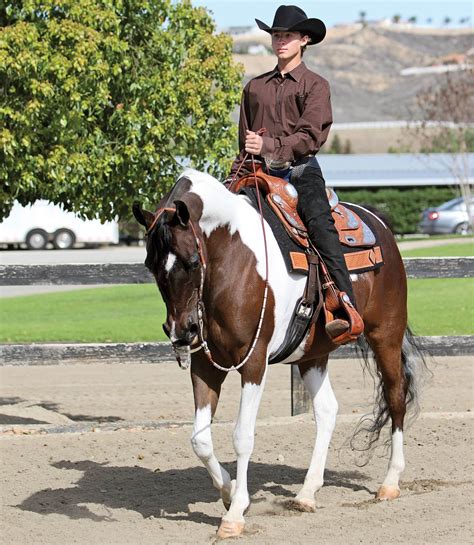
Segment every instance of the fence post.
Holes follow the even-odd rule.
[[[291,368],[291,415],[293,416],[309,412],[311,407],[311,401],[300,375],[298,365],[292,363]]]

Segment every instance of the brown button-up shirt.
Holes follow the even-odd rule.
[[[276,68],[249,81],[244,89],[241,102],[239,128],[239,146],[240,152],[232,167],[231,174],[234,174],[245,154],[245,144],[246,130],[256,131],[264,127],[267,131],[263,136],[263,144],[261,156],[274,160],[295,161],[305,156],[316,154],[326,140],[332,123],[332,115],[329,84],[325,79],[308,69],[302,62],[289,73],[282,75]]]

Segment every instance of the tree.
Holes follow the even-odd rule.
[[[360,11],[359,14],[359,22],[364,26],[366,26],[367,22],[366,23],[366,18],[367,14],[366,11]]]
[[[451,23],[452,20],[451,19],[449,16],[446,16],[443,21],[443,24],[447,26]]]
[[[450,170],[458,186],[465,203],[471,227],[473,223],[471,200],[472,192],[470,182],[469,153],[474,151],[474,96],[472,92],[474,85],[474,72],[472,69],[456,73],[447,72],[441,85],[429,88],[417,95],[417,102],[422,121],[414,132],[414,137],[422,153],[432,153],[441,152],[445,154],[441,159]]]
[[[338,134],[336,133],[333,138],[330,145],[328,152],[331,154],[338,154],[342,153],[342,145],[341,140]]]
[[[352,154],[352,145],[350,140],[346,138],[342,152],[344,154]]]
[[[392,18],[392,22],[396,24],[400,23],[401,19],[401,15],[397,14],[395,14]]]
[[[224,175],[234,154],[235,129],[230,115],[240,96],[241,70],[232,63],[230,37],[215,33],[215,26],[205,8],[194,8],[189,0],[45,0],[10,0],[0,10],[0,217],[7,215],[15,199],[24,205],[42,197],[88,217],[128,217],[132,200],[139,199],[153,205],[172,184],[182,168],[178,161],[185,161],[199,169],[208,168],[215,175]]]
[[[417,16],[411,16],[408,20],[408,22],[412,24],[416,24],[417,20]]]

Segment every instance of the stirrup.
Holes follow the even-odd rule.
[[[340,305],[339,310],[349,319],[347,320],[338,318],[327,321],[325,328],[326,332],[334,344],[340,345],[355,341],[364,331],[364,324],[362,318],[352,304],[349,298],[345,292],[338,292],[338,298]]]

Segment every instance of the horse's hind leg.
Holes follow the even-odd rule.
[[[231,502],[233,483],[228,472],[219,463],[214,453],[211,431],[212,419],[216,410],[222,384],[225,378],[226,374],[210,366],[208,362],[200,359],[193,359],[191,370],[195,403],[195,418],[191,441],[194,452],[206,467],[211,477],[214,487],[219,491],[224,504],[228,508]]]
[[[305,478],[304,485],[294,500],[288,503],[291,508],[304,511],[313,511],[317,508],[314,496],[315,492],[323,485],[324,472],[329,445],[335,425],[338,408],[338,404],[331,386],[327,369],[327,356],[313,362],[299,365],[301,375],[312,400],[315,420],[317,429],[314,449],[310,465]]]
[[[406,398],[408,386],[408,379],[402,359],[402,346],[404,333],[399,326],[397,331],[392,329],[388,335],[386,331],[375,330],[366,332],[367,339],[374,353],[375,359],[382,378],[384,400],[378,400],[381,402],[375,424],[376,430],[380,431],[390,415],[392,424],[391,451],[387,474],[377,493],[377,498],[381,500],[396,499],[400,496],[399,482],[400,476],[405,468],[405,463],[403,447],[403,437],[404,421],[406,410]],[[386,409],[382,406],[385,401]]]

